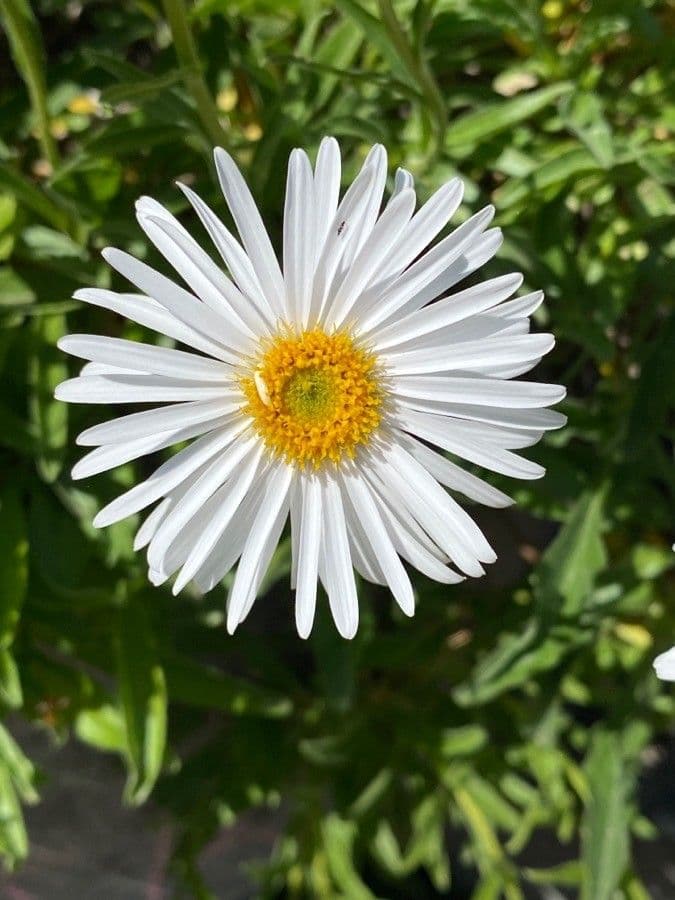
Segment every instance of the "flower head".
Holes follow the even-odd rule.
[[[447,491],[496,508],[511,504],[509,497],[430,446],[492,471],[524,479],[539,478],[545,470],[512,451],[534,445],[545,431],[563,425],[564,416],[547,408],[564,398],[563,387],[511,379],[530,370],[555,343],[551,334],[529,334],[529,317],[542,301],[541,291],[509,300],[523,282],[519,274],[505,275],[450,293],[451,289],[490,259],[501,244],[501,232],[489,227],[494,209],[484,208],[430,248],[463,199],[460,179],[447,182],[417,211],[412,175],[400,169],[382,210],[388,163],[383,146],[373,147],[354,182],[340,199],[341,160],[335,139],[323,140],[313,169],[305,152],[295,149],[289,158],[281,267],[252,197],[232,159],[221,149],[215,151],[216,170],[240,240],[192,190],[181,187],[224,262],[223,271],[169,212],[149,197],[137,201],[138,223],[186,285],[182,286],[119,249],[106,249],[103,255],[140,293],[88,289],[76,292],[76,298],[113,311],[184,345],[188,351],[93,335],[70,335],[59,342],[63,350],[88,361],[78,376],[58,386],[56,396],[69,402],[166,404],[106,421],[83,432],[77,442],[94,448],[73,469],[74,479],[93,475],[182,441],[193,441],[100,511],[94,523],[103,527],[155,505],[136,533],[135,548],[147,548],[150,580],[157,585],[174,576],[174,593],[192,580],[202,592],[212,589],[238,561],[228,601],[227,626],[232,632],[248,614],[289,516],[298,632],[306,637],[312,628],[319,580],[324,585],[338,630],[347,638],[358,630],[358,605],[354,569],[369,581],[387,585],[404,613],[414,614],[414,592],[402,559],[431,578],[450,585],[480,574],[497,557],[473,520]]]

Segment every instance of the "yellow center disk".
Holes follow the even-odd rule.
[[[327,461],[338,462],[344,455],[352,458],[358,445],[366,443],[380,423],[382,392],[376,376],[376,360],[372,354],[356,346],[352,338],[345,331],[328,335],[318,327],[298,336],[282,334],[265,344],[255,372],[241,377],[241,385],[247,401],[244,411],[253,417],[256,429],[269,448],[293,463],[317,468]]]

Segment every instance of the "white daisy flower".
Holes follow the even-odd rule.
[[[78,376],[59,385],[55,396],[72,403],[137,403],[166,405],[116,418],[83,431],[77,443],[94,447],[73,469],[73,478],[90,476],[186,440],[196,439],[99,512],[93,524],[104,527],[155,505],[137,532],[135,548],[147,548],[150,581],[158,585],[175,575],[174,594],[193,581],[201,592],[211,590],[238,561],[228,601],[227,628],[232,633],[250,610],[289,515],[297,631],[304,638],[312,631],[318,580],[324,585],[339,633],[350,639],[357,630],[359,613],[354,569],[369,581],[388,586],[404,613],[414,613],[414,592],[402,559],[430,578],[450,585],[481,574],[496,555],[473,520],[445,489],[495,508],[511,504],[509,497],[428,445],[494,472],[525,479],[541,478],[544,468],[512,452],[535,444],[546,430],[560,427],[566,419],[548,407],[564,398],[564,387],[509,380],[530,370],[555,344],[550,334],[529,334],[529,316],[543,300],[541,291],[508,300],[523,282],[520,273],[498,277],[450,294],[451,289],[494,256],[502,241],[500,229],[489,227],[495,210],[488,206],[427,250],[462,202],[462,181],[448,181],[417,211],[412,175],[399,169],[392,194],[381,211],[387,171],[386,151],[379,144],[370,151],[358,176],[340,200],[341,160],[336,140],[322,141],[314,169],[303,150],[294,150],[289,159],[281,267],[252,197],[232,158],[222,148],[214,151],[218,176],[240,240],[193,191],[181,186],[224,262],[227,275],[168,211],[147,197],[136,203],[140,227],[185,283],[185,288],[119,249],[106,249],[102,255],[141,293],[77,290],[75,298],[113,311],[187,346],[187,351],[92,335],[70,335],[58,342],[62,350],[88,361]]]
[[[656,657],[653,664],[657,677],[663,680],[670,681],[675,681],[675,647],[674,647]]]

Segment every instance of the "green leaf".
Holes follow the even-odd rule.
[[[23,693],[18,668],[14,658],[9,649],[4,648],[0,648],[0,700],[9,707],[13,709],[19,709],[23,704]]]
[[[124,102],[142,102],[151,98],[182,81],[189,72],[187,69],[175,68],[163,74],[152,77],[146,77],[141,80],[136,78],[131,81],[114,84],[103,91],[101,97],[102,102],[113,105]]]
[[[526,199],[532,195],[563,184],[584,174],[598,171],[600,167],[597,160],[591,152],[585,148],[576,147],[561,151],[553,158],[542,163],[525,177],[511,179],[495,191],[493,196],[495,204],[499,209],[506,209]]]
[[[353,858],[353,849],[357,832],[357,828],[354,824],[342,819],[336,814],[331,814],[324,819],[322,828],[325,851],[330,872],[340,890],[351,900],[375,900],[374,896],[360,877]]]
[[[127,749],[127,741],[125,721],[119,709],[109,704],[105,704],[95,709],[85,709],[79,712],[75,721],[75,732],[80,740],[100,750],[124,754]]]
[[[0,188],[8,191],[16,197],[20,204],[33,212],[38,216],[48,222],[57,230],[67,230],[71,222],[71,213],[65,200],[55,192],[46,187],[39,188],[20,173],[4,162],[0,162]]]
[[[22,239],[34,259],[41,260],[45,259],[76,258],[83,259],[87,257],[82,247],[65,234],[61,232],[45,226],[36,224],[26,227],[22,233]]]
[[[119,691],[126,729],[128,758],[130,771],[125,796],[131,804],[141,804],[147,799],[161,770],[165,751],[167,722],[167,695],[164,672],[159,660],[155,638],[146,613],[139,598],[130,597],[118,612],[115,636],[115,648]]]
[[[21,808],[12,780],[9,768],[4,762],[0,762],[0,851],[8,868],[12,869],[28,855],[28,839]]]
[[[27,528],[21,495],[15,487],[7,486],[0,493],[0,520],[2,524],[0,531],[0,649],[6,650],[13,641],[26,593],[28,580],[28,546]]]
[[[30,407],[32,425],[40,447],[36,460],[39,474],[47,482],[54,482],[61,472],[68,434],[68,404],[55,400],[54,388],[69,376],[64,354],[56,348],[56,342],[66,331],[65,317],[59,314],[48,317],[40,317],[31,321],[31,327],[36,344],[30,367],[30,380],[31,384]]]
[[[223,672],[214,667],[202,665],[187,658],[173,654],[165,660],[169,694],[172,700],[194,706],[221,710],[237,715],[247,715],[277,718],[288,716],[292,710],[291,701],[286,697]]]
[[[445,759],[450,759],[456,757],[473,755],[485,745],[488,736],[486,731],[481,725],[468,725],[459,727],[443,729],[441,733],[440,754]]]
[[[604,114],[602,102],[596,94],[589,92],[577,92],[567,103],[563,104],[563,119],[570,130],[574,132],[590,151],[603,168],[609,168],[614,162],[613,135]]]
[[[573,86],[571,82],[561,82],[517,97],[511,100],[490,104],[462,116],[449,126],[445,138],[445,148],[450,150],[479,142],[512,127],[530,118],[548,106],[554,101],[571,90]]]
[[[602,536],[603,508],[607,489],[604,485],[596,491],[583,494],[572,509],[559,533],[543,555],[532,577],[536,597],[541,607],[555,613],[559,606],[562,616],[576,616],[581,612],[590,597],[596,576],[605,568],[607,556]]]
[[[629,837],[630,809],[628,803],[628,795],[631,785],[631,778],[623,762],[619,735],[600,730],[595,732],[585,766],[591,794],[582,822],[582,857],[584,872],[581,900],[611,900],[626,870],[629,860]]]
[[[4,726],[0,723],[0,761],[6,768],[22,800],[26,803],[32,804],[38,802],[39,796],[35,788],[36,770],[31,760],[27,758],[14,739]]]

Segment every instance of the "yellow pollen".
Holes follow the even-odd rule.
[[[255,370],[241,376],[240,381],[246,400],[244,411],[254,419],[255,428],[271,450],[297,465],[317,468],[327,461],[338,462],[345,456],[353,457],[358,446],[366,443],[380,423],[383,393],[377,377],[375,356],[356,346],[349,334],[340,331],[330,335],[317,328],[295,335],[283,333],[263,345]]]

